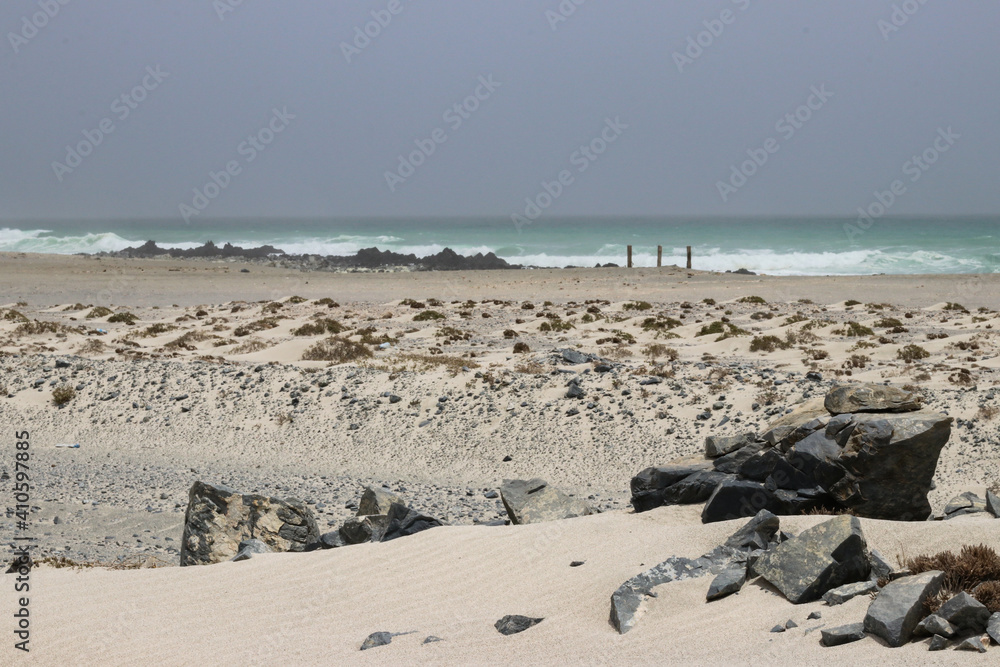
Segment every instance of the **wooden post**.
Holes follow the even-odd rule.
[[[658,245],[657,248],[657,266],[659,269],[662,265],[662,245]]]
[[[628,268],[632,268],[633,264],[632,259],[632,245],[628,245],[627,248],[627,266]]]
[[[692,248],[691,246],[687,246],[687,269],[691,269],[692,267]]]

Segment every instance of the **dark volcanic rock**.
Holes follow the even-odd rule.
[[[722,571],[713,579],[706,596],[707,601],[711,601],[722,598],[737,592],[741,589],[746,580],[747,570],[745,563],[734,563]]]
[[[741,448],[756,441],[756,434],[752,432],[736,436],[708,436],[705,440],[705,455],[709,458],[717,458]]]
[[[939,592],[945,573],[936,570],[898,579],[885,586],[869,607],[864,623],[865,630],[883,639],[892,647],[899,647],[909,641],[916,627],[926,614],[924,604],[926,600]]]
[[[392,633],[381,631],[383,632],[376,632],[371,634],[365,639],[360,648],[361,651],[390,644],[392,639]]]
[[[981,633],[985,631],[991,615],[988,609],[971,595],[963,591],[959,593],[943,604],[938,610],[936,614],[954,626],[960,631],[966,631],[976,633]]]
[[[398,495],[384,488],[367,487],[363,493],[358,506],[357,516],[377,515],[388,514],[390,508],[394,503],[405,504],[402,498]]]
[[[866,385],[850,385],[838,387],[829,392],[825,398],[824,407],[833,415],[848,413],[862,413],[875,412],[892,413],[916,411],[920,409],[920,400],[914,393],[899,388],[882,385],[864,384]]]
[[[761,556],[754,566],[756,573],[775,586],[795,605],[818,599],[829,590],[846,584],[864,580],[868,576],[870,567],[868,560],[867,546],[858,518],[844,515],[818,525],[777,546]]]
[[[526,630],[543,621],[543,618],[533,618],[520,615],[506,615],[500,619],[495,623],[495,627],[500,634],[507,635],[517,634]]]
[[[978,513],[987,511],[987,505],[986,500],[971,492],[965,492],[951,499],[944,509],[945,519],[949,519],[967,514]]]
[[[179,564],[183,566],[215,563],[232,558],[237,554],[241,542],[255,537],[273,551],[303,551],[306,546],[319,540],[319,533],[314,517],[307,506],[295,499],[284,500],[257,495],[244,495],[224,487],[216,487],[197,481],[190,488]]]
[[[831,589],[824,594],[822,598],[828,605],[833,606],[842,604],[860,595],[866,595],[878,591],[878,586],[875,581],[870,580],[847,584]]]
[[[392,503],[387,516],[387,524],[383,532],[376,536],[383,542],[415,534],[419,532],[444,525],[440,520],[425,515],[398,503]]]

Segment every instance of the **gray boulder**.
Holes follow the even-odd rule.
[[[536,478],[529,480],[504,480],[500,488],[501,498],[512,524],[518,525],[551,521],[582,516],[591,514],[593,510],[585,501],[568,496],[541,479]]]
[[[883,639],[891,647],[900,647],[908,642],[917,626],[926,614],[925,601],[939,592],[944,578],[944,573],[936,570],[902,578],[887,584],[871,604],[864,620],[864,627],[867,632]]]
[[[871,412],[892,413],[916,411],[920,409],[920,401],[915,393],[898,388],[884,385],[865,384],[840,386],[830,391],[825,397],[824,406],[831,415],[836,415],[848,413],[864,413]]]
[[[945,650],[949,644],[949,640],[943,636],[939,635],[934,635],[928,645],[928,651],[936,651]]]
[[[390,506],[394,503],[405,504],[404,500],[398,495],[385,488],[367,487],[363,493],[361,498],[356,516],[379,515],[388,514]]]
[[[181,548],[180,565],[184,566],[216,563],[233,558],[239,552],[241,541],[257,538],[274,552],[303,551],[309,545],[319,540],[319,530],[311,511],[300,501],[293,499],[285,500],[253,494],[242,494],[222,486],[214,486],[198,481],[190,489]]]
[[[373,541],[373,537],[380,537],[388,524],[388,515],[368,515],[349,519],[339,528],[339,536],[343,545],[353,545]]]
[[[862,581],[868,577],[870,568],[866,543],[859,520],[855,517],[843,515],[809,529],[772,549],[760,557],[753,568],[757,573],[781,591],[790,602],[800,604],[818,599],[830,590],[848,583]]]
[[[869,580],[844,585],[830,590],[825,593],[821,598],[830,606],[834,606],[842,604],[860,595],[868,595],[879,590],[875,581]]]
[[[938,610],[936,614],[950,623],[962,632],[981,633],[985,631],[991,615],[988,609],[971,595],[963,591],[959,593],[943,604]]]
[[[821,630],[821,645],[828,647],[837,646],[861,640],[866,636],[863,623],[854,623]]]
[[[441,521],[423,514],[398,503],[392,503],[388,513],[384,530],[377,532],[373,535],[373,541],[379,541],[383,542],[415,534],[428,529],[445,525]]]
[[[713,470],[711,462],[703,460],[692,461],[680,460],[671,465],[644,469],[630,481],[631,502],[637,513],[664,505],[683,504],[704,502],[727,476]]]

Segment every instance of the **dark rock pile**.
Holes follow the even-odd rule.
[[[913,393],[885,385],[855,385],[836,388],[827,394],[822,406],[809,404],[772,424],[765,433],[723,437],[711,436],[706,440],[706,457],[676,461],[672,465],[644,469],[631,481],[632,503],[638,512],[662,505],[706,502],[702,517],[704,523],[747,517],[765,509],[779,515],[805,514],[812,511],[843,512],[871,518],[914,521],[927,519],[932,512],[927,498],[941,451],[950,436],[952,418],[922,409]]]

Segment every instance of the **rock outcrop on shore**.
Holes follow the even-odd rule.
[[[521,265],[513,265],[491,253],[464,256],[447,247],[435,254],[419,258],[414,253],[404,254],[386,250],[381,251],[376,247],[362,249],[352,256],[324,256],[312,254],[293,255],[269,245],[252,248],[244,248],[227,243],[220,247],[211,240],[196,248],[162,248],[151,240],[138,247],[129,247],[119,251],[98,253],[99,256],[126,258],[147,258],[166,257],[192,259],[221,258],[280,262],[282,266],[295,266],[301,269],[327,271],[358,269],[381,269],[407,267],[417,270],[433,270],[440,271],[518,269]]]
[[[783,515],[807,513],[814,510],[843,511],[870,518],[913,521],[926,519],[932,511],[928,498],[940,453],[950,437],[952,418],[922,409],[912,393],[886,386],[857,385],[833,388],[825,397],[822,408],[810,403],[773,423],[760,438],[753,434],[706,438],[706,460],[685,460],[663,467],[645,469],[632,479],[632,503],[638,512],[661,505],[706,502],[702,517],[705,523],[750,516],[763,509]]]

